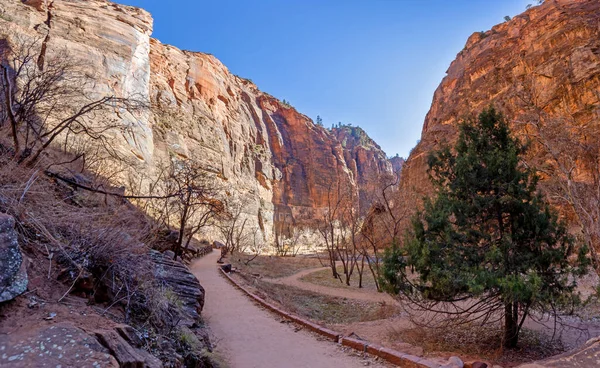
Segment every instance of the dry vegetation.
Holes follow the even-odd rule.
[[[400,309],[395,306],[383,303],[359,301],[350,299],[333,297],[288,286],[275,284],[245,276],[245,280],[249,282],[259,296],[275,302],[283,307],[287,310],[300,316],[325,324],[343,324],[357,322],[365,322],[390,318],[400,313]]]
[[[340,288],[359,289],[357,283],[352,283],[348,286],[338,279],[332,277],[332,273],[330,269],[313,272],[299,279],[302,281],[309,282],[314,284],[323,286]],[[377,285],[371,273],[365,273],[363,277],[362,283],[362,287],[367,290],[377,291]],[[342,271],[338,266],[338,272],[342,274]]]
[[[258,295],[288,311],[322,324],[329,325],[338,331],[349,329],[373,342],[392,347],[397,344],[410,344],[416,353],[421,347],[424,356],[444,359],[452,355],[458,355],[466,361],[483,360],[506,367],[513,367],[523,363],[546,358],[564,352],[566,348],[559,338],[554,339],[545,331],[524,330],[520,347],[516,350],[502,349],[502,335],[497,327],[484,325],[461,326],[460,328],[433,328],[415,325],[402,307],[374,302],[367,302],[350,299],[333,297],[284,285],[276,284],[261,280],[262,277],[273,278],[287,277],[300,271],[317,267],[322,267],[316,259],[299,257],[287,258],[261,256],[245,267],[241,254],[233,263],[242,267],[242,272],[235,275]],[[360,291],[357,285],[347,286],[338,279],[333,278],[329,269],[324,269],[313,272],[301,278],[301,281],[324,286]],[[363,281],[363,292],[368,293],[377,290],[371,275],[367,275]],[[591,301],[587,308],[591,308],[596,304]],[[572,330],[568,335],[578,332]]]
[[[143,339],[144,347],[166,361],[174,358],[163,355],[165,343],[170,344],[184,357],[195,353],[187,346],[176,343],[183,332],[177,324],[184,312],[181,303],[171,289],[155,278],[149,252],[153,244],[161,239],[158,225],[125,199],[78,189],[59,180],[53,180],[37,167],[29,168],[18,163],[5,151],[0,157],[0,212],[12,215],[16,220],[19,242],[24,253],[31,261],[29,269],[31,284],[27,297],[29,304],[22,298],[17,302],[2,306],[1,317],[5,322],[12,317],[31,319],[32,326],[50,313],[58,313],[64,319],[73,320],[72,313],[95,314],[78,321],[84,327],[93,322],[96,328],[124,322],[135,327]],[[110,187],[102,178],[86,173],[74,174],[74,167],[66,165],[61,168],[73,181]],[[45,163],[63,161],[69,156],[50,149],[50,156],[44,159]],[[32,310],[27,308],[32,303],[39,309]]]
[[[418,327],[396,332],[392,338],[422,347],[425,353],[437,355],[444,352],[462,357],[464,359],[473,359],[490,361],[505,367],[513,367],[523,363],[546,358],[564,352],[565,348],[560,341],[554,340],[540,332],[524,329],[522,333],[522,345],[516,349],[502,349],[502,335],[497,327],[474,325],[460,328],[434,329]]]
[[[238,253],[230,257],[229,261],[237,268],[244,273],[256,275],[267,278],[277,278],[290,276],[302,270],[313,268],[318,268],[323,266],[318,259],[299,256],[295,257],[260,256],[258,256],[246,265],[246,261],[250,256]]]

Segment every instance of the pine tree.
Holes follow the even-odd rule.
[[[448,146],[429,156],[429,175],[436,189],[435,197],[425,201],[424,210],[413,219],[413,226],[403,247],[393,245],[385,255],[383,277],[388,291],[418,296],[424,300],[446,303],[454,303],[477,299],[480,317],[503,316],[504,346],[510,348],[515,347],[524,321],[532,311],[543,312],[556,309],[561,302],[571,303],[577,300],[573,275],[582,275],[587,267],[587,247],[581,245],[576,261],[569,263],[568,258],[575,252],[574,241],[537,190],[538,178],[533,170],[523,166],[520,159],[526,148],[511,133],[503,117],[492,108],[480,113],[477,121],[470,120],[461,124],[459,137],[453,152]],[[411,282],[406,276],[406,268],[414,269],[420,276]]]

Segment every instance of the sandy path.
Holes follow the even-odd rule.
[[[315,268],[303,270],[290,276],[282,278],[265,278],[261,280],[268,282],[296,287],[305,290],[335,297],[345,298],[373,302],[383,302],[393,304],[397,304],[396,300],[386,293],[380,293],[375,291],[364,289],[360,291],[347,288],[338,288],[319,285],[301,280],[300,279],[306,275],[326,269],[330,267],[324,267],[322,268]]]
[[[220,252],[214,252],[194,262],[191,266],[191,270],[206,290],[206,300],[202,314],[212,332],[217,352],[226,359],[232,368],[255,368],[307,367],[315,368],[364,367],[364,361],[358,357],[351,356],[343,352],[337,344],[323,340],[317,340],[317,336],[302,330],[296,332],[293,324],[281,323],[279,318],[254,304],[240,291],[227,282],[218,272],[216,261]],[[371,361],[370,366],[380,366]]]

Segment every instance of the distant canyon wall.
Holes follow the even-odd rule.
[[[204,167],[218,176],[227,195],[248,203],[245,212],[254,225],[260,224],[267,238],[272,236],[274,221],[290,216],[316,220],[326,207],[329,188],[339,183],[349,187],[358,194],[363,205],[368,206],[369,191],[376,187],[379,176],[392,173],[392,166],[382,149],[359,128],[347,127],[329,130],[314,124],[312,120],[276,98],[258,90],[251,81],[234,75],[213,55],[180,50],[151,38],[153,22],[150,14],[142,9],[120,5],[105,0],[0,0],[0,38],[13,41],[20,36],[40,39],[40,53],[52,54],[66,49],[71,57],[82,60],[95,78],[94,92],[98,94],[114,94],[125,97],[133,96],[151,105],[151,110],[135,114],[125,113],[118,116],[124,125],[133,126],[131,133],[115,137],[114,142],[122,152],[136,160],[151,174],[158,162],[173,157],[201,162]]]

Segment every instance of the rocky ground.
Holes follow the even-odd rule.
[[[21,167],[0,154],[0,367],[60,366],[136,366],[158,367],[181,366],[208,367],[215,366],[210,352],[211,344],[201,318],[205,290],[182,262],[173,260],[173,254],[151,249],[164,247],[163,230],[153,229],[153,222],[126,200],[88,192],[47,176],[41,170]],[[92,176],[79,175],[72,180],[92,180]]]

